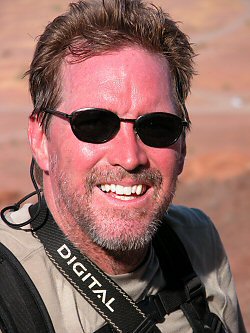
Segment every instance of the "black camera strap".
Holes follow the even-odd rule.
[[[43,199],[39,218],[32,225],[34,230],[34,234],[42,243],[48,256],[63,275],[73,286],[91,305],[117,332],[128,333],[145,333],[154,330],[158,330],[152,318],[146,316],[131,298],[112,280],[89,259],[78,250],[66,237],[59,228],[53,218]],[[31,213],[34,206],[30,206]]]
[[[143,300],[136,303],[108,276],[86,256],[79,251],[66,237],[58,227],[49,210],[43,198],[39,215],[32,223],[33,233],[42,243],[48,256],[63,275],[73,286],[105,320],[108,323],[95,333],[112,333],[116,331],[122,333],[138,333],[161,332],[155,324],[163,321],[165,316],[178,309],[182,310],[192,328],[194,333],[224,333],[225,331],[222,323],[218,317],[210,311],[207,303],[205,289],[199,278],[194,271],[185,249],[183,245],[165,217],[153,241],[153,245],[166,281],[166,289],[147,297]],[[38,209],[35,205],[30,207],[31,216]]]

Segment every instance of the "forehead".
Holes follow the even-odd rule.
[[[70,57],[66,58],[62,66],[62,94],[63,106],[67,109],[72,111],[80,107],[102,107],[119,101],[119,103],[138,102],[138,99],[146,95],[156,99],[163,95],[167,98],[171,98],[171,84],[169,68],[167,60],[159,55],[138,47],[128,47],[120,50],[99,55],[78,63],[73,63]]]

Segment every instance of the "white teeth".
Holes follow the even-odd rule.
[[[111,187],[109,186],[111,185],[105,184],[105,191],[108,192],[109,192]]]
[[[116,198],[122,200],[127,201],[132,200],[135,198],[132,196],[116,196]]]
[[[142,193],[142,185],[138,185],[136,190],[136,194],[139,195]]]
[[[142,184],[130,186],[126,186],[111,184],[103,184],[99,186],[103,192],[107,192],[107,193],[111,191],[113,193],[117,194],[117,195],[126,197],[127,196],[131,196],[131,194],[141,195],[142,194],[143,186]]]
[[[131,195],[132,189],[131,187],[124,187],[124,194],[127,195]]]
[[[132,186],[132,193],[135,194],[136,193],[137,185],[133,185],[135,186]]]
[[[116,185],[116,192],[115,193],[119,195],[123,195],[124,193],[124,187],[120,185]]]
[[[116,185],[112,184],[111,185],[111,190],[114,194],[116,191]]]

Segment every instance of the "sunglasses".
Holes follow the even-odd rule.
[[[47,109],[42,111],[65,119],[70,123],[74,135],[81,141],[98,144],[107,142],[108,141],[115,137],[119,130],[121,122],[132,123],[134,124],[134,130],[145,145],[158,148],[168,147],[174,144],[179,138],[183,130],[183,128],[188,126],[188,122],[175,115],[170,113],[158,112],[146,114],[135,119],[131,119],[119,118],[118,115],[108,110],[99,108],[85,108],[74,111],[72,114],[67,114],[59,111]]]

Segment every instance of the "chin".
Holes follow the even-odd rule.
[[[140,221],[138,225],[133,221],[130,223],[122,221],[114,223],[105,226],[103,224],[101,229],[92,225],[92,228],[88,228],[88,234],[90,238],[94,243],[103,248],[107,250],[116,251],[125,251],[136,250],[141,249],[147,246],[151,241],[158,228],[160,221],[158,220],[153,220],[151,223],[147,223]]]

